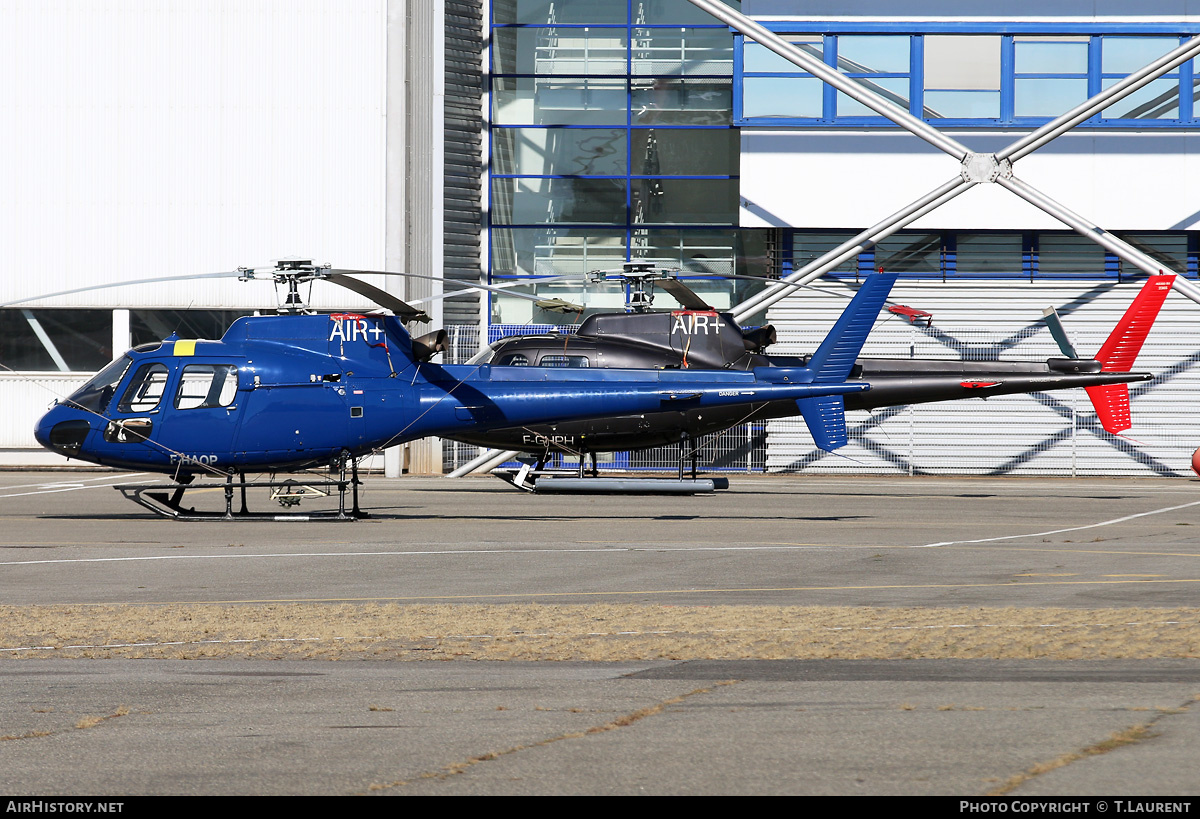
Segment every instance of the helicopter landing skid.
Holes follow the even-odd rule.
[[[491,473],[519,489],[530,492],[544,494],[681,494],[686,495],[706,493],[729,488],[728,478],[639,478],[617,477],[579,477],[574,470],[536,470],[526,467],[521,469],[495,469]]]
[[[370,516],[358,507],[358,487],[362,482],[356,477],[330,480],[299,482],[295,480],[275,481],[240,481],[235,484],[231,476],[223,483],[197,481],[188,483],[118,485],[114,487],[130,500],[162,517],[184,521],[219,521],[242,520],[267,521],[307,521],[311,520],[352,521]],[[301,498],[326,497],[338,492],[338,509],[299,513],[250,512],[247,507],[246,490],[251,488],[266,488],[271,490],[272,497],[291,509]],[[225,512],[198,511],[181,505],[185,491],[199,489],[224,489]],[[240,491],[240,508],[235,510],[233,501],[235,488]],[[346,496],[348,490],[352,494],[351,509],[346,510]]]

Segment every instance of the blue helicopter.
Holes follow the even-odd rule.
[[[427,436],[451,437],[497,429],[680,409],[702,411],[774,401],[795,401],[815,439],[832,448],[846,440],[843,396],[869,389],[869,384],[848,382],[851,368],[894,282],[895,274],[870,275],[806,366],[759,368],[747,371],[537,368],[486,364],[443,366],[430,361],[443,341],[436,333],[413,339],[403,322],[423,315],[417,309],[354,276],[306,261],[279,262],[269,275],[289,289],[281,314],[238,318],[218,341],[170,338],[127,351],[63,401],[57,401],[35,426],[38,443],[67,457],[111,467],[166,473],[173,483],[118,486],[128,498],[161,515],[179,519],[282,517],[247,510],[246,488],[267,486],[282,503],[293,502],[307,492],[338,494],[337,520],[361,518],[357,459],[380,449]],[[314,280],[338,284],[372,299],[396,315],[317,314],[304,307],[297,286]],[[198,512],[181,504],[185,492],[212,484],[194,479],[209,475],[224,479],[225,512]],[[337,469],[338,478],[324,481],[246,481],[247,473],[279,473],[327,466]],[[240,268],[241,279],[255,279],[255,270]],[[235,488],[241,491],[240,509],[233,508]]]

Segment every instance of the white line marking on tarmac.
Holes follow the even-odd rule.
[[[0,566],[12,566],[46,564],[97,563],[174,560],[343,557],[389,556],[394,557],[480,555],[532,554],[615,553],[650,551],[662,552],[671,551],[685,552],[702,551],[783,551],[808,550],[825,547],[805,545],[795,546],[753,546],[693,547],[635,546],[578,549],[540,548],[493,549],[347,552],[228,554],[191,555],[158,555],[103,558],[74,558],[0,562]]]
[[[102,477],[86,479],[81,482],[39,483],[4,487],[1,491],[9,491],[9,494],[0,494],[0,498],[6,498],[64,492],[92,488],[111,488],[115,483],[95,483],[89,486],[87,482],[104,481],[112,481],[123,482],[131,478],[139,477],[148,473],[131,473],[118,476],[106,475]],[[23,492],[12,492],[8,490],[29,488],[30,487],[37,487],[37,491]]]
[[[1014,539],[1037,537],[1078,531],[1106,526],[1133,520],[1139,518],[1183,509],[1200,505],[1200,501],[1194,501],[1190,503],[1133,514],[1118,518],[1096,523],[1041,532],[968,540],[947,541],[920,545],[910,548],[926,548],[966,544],[983,543]]]

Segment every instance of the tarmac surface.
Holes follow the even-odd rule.
[[[602,662],[456,659],[398,661],[395,653],[359,654],[338,661],[209,654],[207,659],[133,659],[118,650],[72,659],[53,631],[5,636],[0,661],[0,793],[12,795],[253,794],[864,794],[1151,797],[1200,795],[1200,651],[1135,646],[1117,657],[1083,639],[1075,650],[1013,658],[999,648],[1018,639],[999,622],[995,656],[930,652],[869,659],[741,659],[710,651],[706,634],[663,654]],[[373,517],[359,522],[177,522],[154,517],[108,487],[153,478],[100,472],[0,473],[0,605],[22,614],[145,610],[329,605],[330,618],[352,606],[396,605],[411,612],[446,605],[507,612],[515,605],[560,608],[570,618],[602,606],[637,606],[642,613],[770,607],[849,607],[878,618],[892,612],[1073,612],[1098,618],[1137,608],[1151,633],[1194,629],[1200,597],[1200,482],[1183,479],[1096,479],[733,477],[730,490],[697,497],[529,496],[492,479],[368,478],[363,503]],[[223,492],[197,495],[221,507]]]

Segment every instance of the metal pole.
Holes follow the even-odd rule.
[[[515,457],[518,453],[514,451],[501,451],[493,449],[485,449],[478,457],[449,473],[447,477],[458,478],[479,471],[489,471],[493,468]]]
[[[794,284],[807,283],[980,181],[988,163],[999,172],[986,179],[1000,184],[1142,270],[1155,275],[1166,267],[1011,175],[1011,163],[1038,149],[1108,106],[1127,96],[1200,53],[1199,35],[993,155],[976,157],[962,144],[810,56],[751,19],[715,0],[688,0],[747,37],[802,68],[910,132],[964,163],[963,181],[938,190],[836,248],[785,279]],[[742,321],[784,297],[786,288],[772,286],[733,309],[734,320]],[[1172,288],[1200,304],[1200,288],[1177,275]],[[939,201],[930,207],[921,206],[944,189]]]
[[[1047,143],[1107,107],[1146,85],[1168,71],[1200,53],[1200,36],[1197,36],[1150,64],[1128,76],[1067,112],[996,153],[997,160],[1014,162]]]
[[[1166,266],[1133,247],[1126,242],[1057,202],[1023,181],[1011,176],[996,181],[1004,187],[1103,247],[1148,274],[1155,275],[1166,271]],[[1176,275],[1172,284],[1173,289],[1200,305],[1200,290],[1181,275]]]

